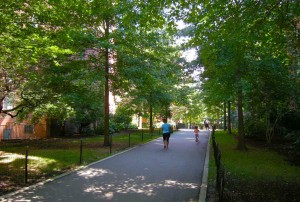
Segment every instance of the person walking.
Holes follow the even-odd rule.
[[[167,149],[168,149],[170,135],[172,131],[172,127],[168,122],[167,124],[167,119],[165,118],[163,118],[163,123],[161,127],[162,129],[163,136],[164,148]]]
[[[199,140],[199,132],[200,132],[197,125],[196,127],[195,125],[194,131],[195,137],[195,141],[198,142]]]
[[[206,130],[209,130],[209,120],[205,119],[204,123]]]

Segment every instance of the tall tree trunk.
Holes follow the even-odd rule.
[[[243,109],[243,93],[241,81],[240,75],[238,73],[239,78],[238,79],[239,84],[238,89],[238,142],[237,149],[240,150],[244,151],[248,149],[247,148],[245,142],[244,130]]]
[[[231,134],[231,103],[232,102],[228,101],[228,111],[227,109],[228,115],[228,128],[227,126],[228,130],[228,134]]]
[[[220,112],[218,108],[217,111],[217,119],[214,125],[215,125],[216,128],[219,128],[219,122]]]
[[[149,113],[150,115],[150,125],[149,128],[152,135],[153,132],[153,110],[152,103],[150,103]]]
[[[226,113],[226,101],[224,101],[224,130],[225,132],[227,128],[226,121],[227,116]]]
[[[109,146],[110,143],[109,138],[109,49],[107,46],[105,49],[105,84],[104,103],[104,142],[104,146]],[[109,25],[109,20],[105,20],[105,36],[108,41],[109,39],[109,29],[110,23]]]

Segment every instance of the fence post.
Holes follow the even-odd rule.
[[[222,202],[223,200],[223,195],[225,180],[225,167],[222,163],[222,155],[217,143],[216,144],[215,137],[215,126],[213,126],[212,129],[212,139],[214,154],[215,163],[216,167],[216,187],[218,194],[219,201]]]
[[[219,178],[220,176],[219,183],[219,201],[223,202],[221,201],[223,201],[224,188],[225,182],[225,176],[226,170],[224,165],[222,164],[221,163]]]
[[[82,163],[82,154],[83,146],[83,142],[81,138],[80,145],[80,160],[79,164],[81,165]]]
[[[28,148],[26,149],[25,158],[25,182],[27,185],[28,181]]]
[[[112,133],[110,136],[110,155],[112,152]]]
[[[131,137],[130,138],[131,135],[129,131],[128,135],[129,143],[129,148],[131,145],[131,139],[130,141]]]

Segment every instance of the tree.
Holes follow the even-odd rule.
[[[144,41],[141,37],[139,47],[143,47],[142,50],[146,50],[145,52],[128,50],[123,51],[119,56],[117,65],[119,65],[123,68],[120,68],[116,75],[117,80],[113,83],[118,87],[118,94],[132,97],[136,105],[147,106],[150,118],[150,130],[152,130],[153,122],[153,112],[158,110],[160,114],[169,110],[165,110],[170,106],[173,98],[172,93],[174,84],[176,84],[181,68],[176,63],[174,52],[176,53],[176,49],[171,49],[167,46],[161,43],[163,40],[161,39],[162,35],[158,35],[153,32],[150,36],[152,35],[150,43],[148,39]],[[167,112],[164,116],[170,116]],[[168,40],[166,37],[164,44]],[[123,86],[123,88],[119,87]]]
[[[53,38],[58,31],[56,25],[50,23],[50,16],[44,14],[51,10],[46,2],[40,3],[32,2],[28,3],[22,2],[7,1],[2,5],[1,14],[1,20],[6,23],[1,28],[1,77],[3,78],[1,81],[1,112],[2,112],[14,117],[25,111],[32,110],[46,100],[51,98],[52,93],[47,94],[46,90],[41,94],[35,94],[30,88],[37,80],[43,78],[42,74],[43,68],[48,68],[53,64],[58,65],[61,61],[72,53],[71,49],[56,45],[61,43],[62,38]],[[3,101],[8,98],[13,100],[14,107],[11,109],[3,109]],[[33,100],[33,95],[36,95]]]
[[[104,120],[104,145],[108,145],[109,110],[108,95],[110,88],[117,92],[123,89],[114,88],[118,80],[119,73],[125,67],[121,65],[123,60],[130,58],[130,52],[141,52],[136,59],[141,68],[152,64],[159,70],[159,63],[155,54],[161,52],[163,41],[157,40],[164,28],[165,24],[163,13],[163,4],[159,2],[121,1],[111,1],[107,0],[97,1],[66,1],[19,3],[9,1],[4,5],[5,9],[1,10],[3,20],[9,26],[1,27],[3,33],[1,39],[3,43],[2,51],[3,67],[1,74],[5,81],[1,85],[1,103],[10,93],[19,99],[15,101],[16,107],[10,110],[2,111],[6,113],[14,112],[12,116],[19,114],[16,110],[23,112],[23,119],[29,113],[36,114],[36,119],[43,117],[55,117],[63,120],[75,116],[90,120],[96,118],[95,111],[101,114],[99,106],[103,106]],[[131,75],[124,75],[123,80],[130,80]],[[82,105],[84,100],[88,100],[87,105]],[[126,84],[119,87],[127,89]],[[105,88],[103,97],[100,92]],[[104,97],[104,105],[100,100]],[[15,48],[15,43],[21,46]],[[12,60],[16,57],[20,60]]]
[[[132,53],[132,51],[137,51],[137,53],[142,52],[133,59],[137,59],[134,63],[142,64],[144,66],[152,65],[156,66],[154,60],[158,59],[154,56],[155,52],[159,53],[161,46],[156,39],[159,33],[159,28],[162,28],[165,22],[162,11],[163,8],[161,3],[155,2],[149,3],[137,1],[109,1],[105,3],[106,7],[103,18],[105,22],[105,39],[104,41],[106,45],[105,50],[105,72],[106,77],[105,88],[105,110],[104,133],[105,139],[103,144],[108,145],[109,108],[108,97],[109,87],[117,92],[121,92],[120,88],[115,88],[112,86],[117,86],[122,80],[129,81],[131,80],[132,75],[122,74],[123,69],[127,69],[125,65],[132,63],[126,61]],[[152,92],[146,92],[151,107],[152,105]],[[123,87],[129,90],[128,84],[124,83],[118,87]],[[114,58],[114,64],[109,64],[109,58]],[[95,8],[99,9],[98,2],[95,4]],[[151,85],[146,87],[151,89]],[[158,48],[155,51],[153,47]]]
[[[244,117],[243,111],[249,104],[243,102],[251,100],[248,93],[252,91],[255,84],[253,74],[255,75],[254,69],[263,72],[263,68],[256,69],[252,64],[262,61],[268,61],[268,58],[280,61],[280,66],[286,68],[288,59],[286,49],[288,42],[286,33],[293,33],[297,3],[288,1],[255,2],[247,1],[218,1],[214,2],[190,2],[180,5],[188,9],[182,9],[185,16],[189,16],[184,20],[188,23],[191,23],[192,27],[190,44],[194,46],[198,46],[200,57],[205,70],[202,76],[204,84],[203,87],[207,100],[221,102],[224,100],[236,100],[238,108],[239,124],[239,142],[237,148],[245,150],[243,121]],[[267,92],[270,94],[273,90],[279,93],[280,89],[273,86],[272,90]],[[282,73],[273,68],[271,74],[278,74]],[[272,67],[272,62],[267,65]]]

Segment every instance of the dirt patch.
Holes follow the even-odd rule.
[[[299,193],[300,182],[295,182],[273,181],[251,181],[253,182],[244,181],[234,176],[228,175],[226,179],[224,192],[223,193],[223,201],[226,202],[287,202],[300,202],[300,191]],[[219,202],[219,196],[216,190],[214,182],[210,182],[208,185],[206,202]]]
[[[216,202],[220,201],[217,199],[219,199],[215,184],[215,182],[214,181],[210,181],[208,182],[207,193],[206,198],[206,202]]]
[[[276,201],[285,202],[295,202],[300,200],[300,191],[299,193],[300,182],[295,182],[273,181],[254,181],[250,182],[241,180],[230,175],[227,179],[224,192],[224,196],[223,201],[238,202],[250,202],[257,201],[272,202]]]

